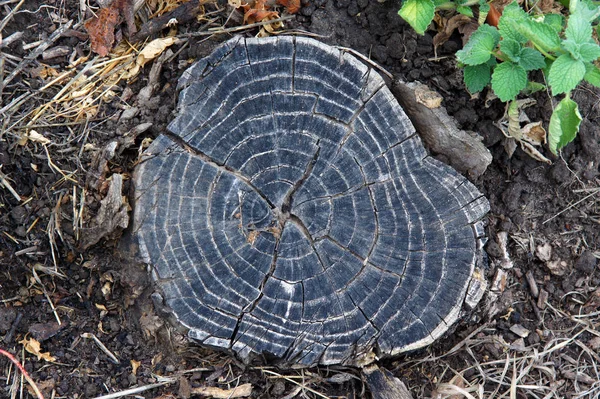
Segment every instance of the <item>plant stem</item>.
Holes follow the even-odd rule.
[[[4,350],[0,348],[0,354],[3,355],[16,365],[32,388],[37,396],[38,399],[45,399],[35,383],[31,378],[26,370],[23,366],[11,353]]]

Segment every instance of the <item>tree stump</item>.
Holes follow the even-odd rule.
[[[470,289],[478,267],[482,267],[482,218],[488,210],[488,202],[470,182],[447,166],[428,156],[410,122],[378,74],[346,52],[300,36],[245,39],[237,36],[188,69],[181,78],[178,116],[147,150],[133,177],[135,190],[133,235],[143,261],[151,267],[153,279],[178,321],[189,329],[189,336],[204,345],[233,351],[245,362],[260,354],[288,366],[309,366],[319,364],[365,365],[373,360],[420,348],[442,336],[460,315],[466,301],[472,305]]]

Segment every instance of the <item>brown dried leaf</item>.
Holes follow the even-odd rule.
[[[109,7],[100,9],[97,15],[84,23],[84,27],[88,32],[91,42],[91,46],[92,50],[101,56],[106,56],[111,50],[115,40],[115,29],[117,25],[121,23],[123,19],[126,21],[129,37],[137,32],[134,20],[134,4],[133,0],[114,0]]]
[[[245,11],[243,23],[246,24],[250,24],[267,20],[279,18],[278,12],[269,10],[271,6],[266,0],[257,0],[253,3],[242,5]]]
[[[435,48],[445,43],[451,36],[455,30],[471,22],[471,18],[462,14],[458,14],[448,19],[444,18],[440,18],[438,22],[441,28],[438,32],[433,39],[433,44]]]
[[[462,35],[462,41],[463,47],[469,41],[470,37],[479,27],[478,21],[474,19],[470,21],[470,22],[460,26],[458,28],[459,33]]]
[[[91,41],[91,47],[92,51],[102,56],[108,55],[114,43],[115,38],[114,34],[114,30],[119,21],[119,11],[110,7],[100,9],[96,16],[85,22],[84,26],[88,33]]]
[[[49,352],[41,352],[41,343],[33,338],[29,339],[25,338],[18,342],[23,345],[25,350],[33,355],[37,356],[38,360],[42,359],[48,362],[52,362],[57,361],[55,357],[51,356]]]
[[[521,132],[524,140],[533,145],[538,146],[543,145],[546,141],[546,132],[542,125],[542,122],[532,122],[521,128]]]
[[[137,374],[137,371],[141,364],[141,362],[133,359],[132,360],[131,358],[130,363],[132,367],[132,374],[135,375]]]
[[[294,14],[298,12],[300,9],[300,0],[277,0],[276,3],[285,7],[287,12],[290,14]]]

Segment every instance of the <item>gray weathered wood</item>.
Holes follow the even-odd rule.
[[[142,259],[151,266],[154,280],[178,320],[189,329],[189,336],[205,345],[234,351],[245,361],[260,353],[278,359],[284,365],[365,364],[377,356],[384,357],[423,347],[442,335],[458,319],[480,251],[483,232],[480,221],[489,205],[476,188],[454,170],[428,157],[410,122],[378,74],[344,52],[307,38],[278,37],[261,39],[232,39],[186,71],[181,80],[178,116],[147,150],[133,177],[135,187],[133,231]]]

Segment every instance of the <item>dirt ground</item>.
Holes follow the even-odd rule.
[[[200,19],[159,31],[152,37],[164,37],[175,28],[179,38],[164,58],[148,63],[132,81],[115,79],[123,65],[106,61],[117,58],[135,60],[133,49],[125,45],[102,60],[91,52],[82,24],[98,4],[75,1],[0,1],[1,34],[5,42],[0,47],[0,348],[16,355],[47,398],[92,398],[137,387],[148,388],[128,397],[149,398],[185,398],[204,392],[205,396],[229,397],[234,387],[251,383],[251,398],[354,398],[371,397],[358,370],[336,367],[302,370],[283,370],[261,365],[243,365],[231,356],[188,344],[176,328],[158,316],[150,298],[151,289],[143,267],[130,261],[125,240],[98,221],[98,210],[109,189],[109,176],[123,174],[125,194],[139,152],[168,125],[176,102],[176,83],[183,70],[233,33],[209,34],[207,28],[236,28],[242,24],[242,14],[223,2],[207,4]],[[421,81],[443,95],[443,105],[462,129],[478,132],[493,155],[493,162],[475,183],[492,205],[487,221],[490,287],[476,312],[435,345],[416,353],[381,363],[407,385],[414,398],[600,398],[600,90],[584,85],[574,93],[584,119],[577,139],[557,158],[542,148],[552,165],[535,161],[518,148],[512,157],[507,156],[504,137],[495,124],[505,112],[502,102],[481,95],[473,97],[465,90],[453,54],[463,45],[457,32],[434,52],[432,31],[418,37],[398,16],[399,0],[303,0],[302,7],[280,30],[290,34],[308,34],[330,44],[351,48],[380,64],[399,79]],[[0,357],[0,398],[21,398],[34,394],[7,358]],[[531,120],[548,124],[552,99],[544,92],[535,94],[537,104],[525,110]],[[54,41],[53,34],[71,21],[72,27]],[[235,33],[256,36],[259,28],[247,28]],[[139,12],[139,25],[151,14]],[[116,39],[127,33],[124,23]],[[20,36],[6,44],[6,39],[16,33]],[[166,2],[147,1],[156,7]]]

